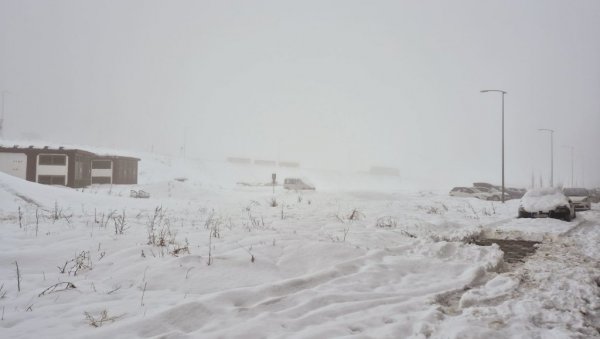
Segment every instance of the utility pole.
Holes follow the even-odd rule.
[[[2,99],[2,109],[0,119],[0,138],[3,138],[4,136],[4,132],[3,127],[4,123],[5,111],[5,95],[10,93],[4,89],[1,93]]]
[[[582,163],[581,167],[582,177],[582,183],[581,187],[585,187],[585,156],[582,155]]]
[[[574,184],[574,146],[568,145],[563,145],[563,147],[570,148],[571,150],[571,187],[575,187]]]
[[[479,91],[482,93],[493,92],[497,92],[502,94],[502,149],[502,153],[501,157],[502,161],[502,198],[501,200],[503,204],[505,201],[505,167],[504,160],[505,156],[504,145],[504,97],[507,92],[502,90],[498,90],[492,89],[494,90],[483,90]]]
[[[530,188],[533,188],[531,189],[535,188],[535,178],[534,173],[532,170],[531,179],[531,184]]]
[[[554,184],[553,177],[553,135],[555,131],[551,129],[537,129],[540,131],[545,131],[550,132],[550,151],[551,155],[550,160],[550,187],[554,187],[553,182]]]

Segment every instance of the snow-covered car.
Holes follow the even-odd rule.
[[[561,219],[566,221],[570,221],[576,217],[575,209],[572,201],[558,188],[542,188],[540,189],[531,189],[524,195],[519,206],[518,215],[519,218],[530,218],[547,217]]]
[[[283,185],[284,189],[293,190],[315,190],[315,187],[307,182],[308,181],[304,179],[294,178],[286,178],[284,179],[284,183]]]
[[[501,188],[500,186],[496,186],[489,183],[483,182],[475,182],[474,184],[473,182],[473,187],[478,188],[483,188],[492,189],[501,190]]]
[[[497,201],[501,200],[501,193],[494,190],[483,187],[455,187],[450,191],[449,195],[456,197],[472,197],[484,200],[493,200]]]
[[[590,193],[587,189],[583,188],[564,188],[563,193],[573,202],[574,206],[577,211],[584,210],[591,210],[591,202]]]
[[[465,187],[454,187],[449,193],[450,196],[457,197],[470,197],[481,198],[481,192],[473,188]]]
[[[482,199],[487,200],[496,201],[500,201],[502,197],[501,187],[500,190],[494,187],[489,188],[480,186],[473,188],[484,194]],[[505,192],[504,195],[504,199],[506,200],[510,199],[509,193]]]
[[[130,197],[135,198],[140,198],[145,199],[150,198],[150,194],[149,193],[142,190],[137,191],[135,190],[130,190]]]

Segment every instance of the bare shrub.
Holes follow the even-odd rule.
[[[183,245],[176,244],[173,248],[169,253],[174,256],[176,257],[180,255],[185,253],[190,254],[188,238],[185,239],[185,244]]]
[[[112,220],[117,211],[113,210],[107,215],[106,219],[104,219],[104,215],[103,213],[102,219],[104,228],[107,228],[107,226],[110,220]]]
[[[410,238],[417,238],[417,236],[416,235],[405,230],[400,230],[401,234],[402,234]]]
[[[212,238],[221,238],[220,227],[223,222],[223,218],[214,218],[214,214],[211,214],[210,218],[206,221],[206,226],[209,231],[208,251],[209,249],[207,265],[211,265],[213,263],[212,254]]]
[[[364,218],[364,214],[362,213],[357,209],[353,209],[351,213],[348,215],[347,219],[350,220],[354,221],[355,220],[360,220]]]
[[[342,236],[334,235],[336,236],[329,235],[330,240],[333,242],[345,242],[348,234],[349,232],[349,227],[347,227],[342,230]]]
[[[418,208],[416,209],[423,210],[428,214],[443,215],[445,211],[449,211],[446,205],[440,203],[441,207],[430,205],[432,206],[424,206],[420,205],[416,207]]]
[[[165,214],[164,214],[162,206],[157,206],[154,211],[153,215],[148,221],[147,232],[148,230],[148,244],[156,245],[160,242],[157,237],[157,230],[162,224]]]
[[[59,282],[47,288],[41,292],[38,296],[39,297],[40,297],[47,294],[74,289],[77,287],[72,283],[70,282]]]
[[[127,229],[126,225],[126,217],[125,210],[123,210],[121,215],[119,215],[113,216],[115,235],[119,234],[123,234],[126,229]]]
[[[252,247],[251,245],[248,249],[242,246],[237,242],[236,242],[239,247],[244,250],[250,255],[250,259],[251,263],[254,263],[255,261],[255,257],[252,252]]]
[[[147,244],[163,248],[166,248],[167,252],[168,253],[174,256],[178,256],[184,253],[190,254],[188,240],[186,239],[184,244],[180,244],[177,240],[177,231],[171,229],[170,224],[171,224],[169,219],[166,215],[161,206],[155,208],[153,216],[148,221],[147,229],[148,233],[147,237],[148,241]],[[143,250],[142,251],[142,256],[145,257]]]
[[[205,228],[210,231],[210,237],[219,238],[221,237],[221,227],[224,223],[224,222],[223,218],[217,217],[214,216],[214,212],[213,212],[206,221],[205,224]]]
[[[434,206],[430,206],[426,211],[427,214],[442,214],[442,212],[440,208]]]
[[[59,273],[63,274],[67,273],[69,275],[73,274],[75,277],[80,271],[91,270],[92,268],[92,263],[90,253],[89,251],[82,251],[73,259],[67,260],[62,267],[58,265]]]
[[[21,276],[19,266],[17,261],[15,261],[17,277],[17,282],[18,290],[20,293],[21,289]]]
[[[261,215],[261,217],[260,218],[253,215],[251,209],[246,209],[249,222],[247,225],[248,225],[248,231],[251,231],[252,228],[264,228],[265,226],[264,220]]]
[[[477,212],[471,203],[469,201],[468,206],[471,210],[473,212],[473,216],[472,218],[477,220],[481,219],[480,218]]]
[[[36,237],[38,236],[39,226],[39,208],[36,208],[36,215],[35,213],[36,221],[36,229],[35,227],[36,233]]]
[[[56,200],[55,202],[54,209],[52,216],[52,220],[55,221],[56,221],[60,218],[60,214],[62,214],[62,209],[59,210],[58,204]]]
[[[398,220],[395,218],[391,216],[385,216],[377,219],[376,223],[376,227],[383,228],[396,228],[398,224]]]
[[[269,204],[272,207],[277,207],[278,205],[277,201],[275,197],[274,197],[270,199]]]
[[[113,322],[120,318],[124,316],[124,313],[123,315],[113,316],[109,316],[107,310],[102,310],[98,316],[94,316],[88,312],[84,312],[84,314],[90,326],[95,327],[99,327],[103,325],[104,323],[109,322]]]

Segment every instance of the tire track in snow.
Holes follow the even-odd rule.
[[[346,333],[358,333],[364,330],[376,332],[379,327],[406,327],[406,323],[395,318],[405,317],[407,313],[421,313],[436,307],[431,304],[436,295],[441,292],[461,288],[479,278],[482,266],[493,264],[497,252],[477,249],[472,245],[456,243],[439,243],[422,242],[415,247],[415,243],[391,249],[376,250],[318,272],[282,281],[246,288],[240,288],[197,297],[194,301],[178,305],[154,315],[148,320],[135,321],[115,327],[116,332],[122,326],[132,326],[142,337],[152,337],[173,333],[202,334],[202,337],[237,337],[236,333],[254,333],[249,331],[261,331],[274,337],[283,336],[287,333],[304,333],[312,328],[334,328],[338,336]],[[480,264],[473,265],[473,256],[485,256]],[[102,335],[110,335],[109,331]]]

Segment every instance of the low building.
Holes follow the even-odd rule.
[[[369,171],[369,173],[374,175],[395,176],[400,176],[400,172],[399,169],[391,167],[376,166],[372,166]]]
[[[140,159],[131,157],[104,155],[100,155],[80,149],[66,149],[62,147],[54,149],[48,147],[38,148],[31,146],[23,148],[16,145],[12,147],[0,147],[0,171],[26,180],[43,184],[60,185],[76,188],[85,187],[91,184],[137,184],[138,170],[138,163]]]

